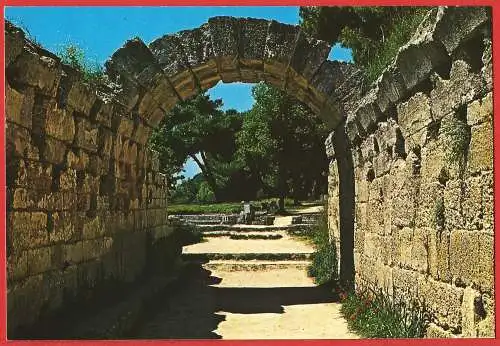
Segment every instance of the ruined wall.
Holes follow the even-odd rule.
[[[8,320],[9,334],[19,326],[28,325],[75,299],[79,299],[90,289],[106,282],[131,282],[143,273],[147,260],[147,248],[155,245],[155,240],[167,241],[170,230],[167,224],[165,176],[159,172],[159,159],[145,147],[148,135],[125,106],[113,100],[106,100],[96,94],[71,67],[63,65],[57,57],[27,41],[21,31],[7,24],[6,31],[6,133]]]
[[[345,130],[351,142],[355,182],[355,213],[354,250],[357,287],[368,286],[381,288],[390,295],[414,297],[425,301],[433,318],[426,334],[431,337],[494,336],[493,221],[493,131],[491,37],[491,16],[486,8],[441,8],[431,12],[410,42],[401,49],[394,61],[348,115]],[[342,202],[342,196],[334,185],[338,178],[334,172],[338,159],[333,158],[329,199]],[[337,224],[337,207],[333,206],[329,213],[333,225]],[[332,227],[334,236],[340,233]]]

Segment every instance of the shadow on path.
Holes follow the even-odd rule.
[[[284,313],[284,305],[329,303],[337,301],[327,287],[278,287],[274,288],[234,287],[215,287],[209,286],[221,283],[223,279],[218,277],[212,276],[210,271],[203,268],[198,264],[191,264],[186,275],[186,283],[179,288],[178,292],[172,292],[160,302],[147,314],[149,318],[129,334],[128,338],[155,339],[179,339],[192,338],[218,339],[222,337],[214,332],[220,323],[226,319],[222,312],[244,314],[269,313]]]

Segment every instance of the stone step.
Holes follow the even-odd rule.
[[[203,237],[211,238],[212,237],[229,237],[230,239],[237,240],[258,239],[271,240],[275,240],[283,238],[283,234],[278,233],[274,232],[249,232],[244,232],[220,231],[208,231],[203,233]]]
[[[259,232],[282,231],[291,231],[299,233],[302,232],[308,232],[312,230],[314,226],[307,224],[297,224],[293,225],[286,225],[282,226],[272,225],[231,225],[233,226],[225,225],[196,225],[195,228],[199,231],[203,233],[210,232],[220,232],[224,231],[229,232]]]
[[[249,260],[256,260],[279,261],[302,261],[309,260],[311,256],[311,253],[183,253],[182,256],[183,260],[188,261],[201,262],[205,261],[206,262],[214,260],[238,260],[242,261]]]
[[[226,271],[259,271],[281,269],[292,269],[307,270],[307,269],[311,261],[303,261],[299,260],[289,261],[282,261],[244,260],[234,261],[236,260],[212,260],[207,263],[203,264],[204,268],[209,270]]]

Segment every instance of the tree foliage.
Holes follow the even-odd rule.
[[[152,136],[151,144],[154,149],[160,152],[160,165],[163,171],[172,177],[180,171],[188,158],[193,159],[198,165],[202,173],[190,180],[178,184],[171,177],[172,185],[175,190],[173,200],[181,203],[223,201],[238,201],[269,197],[281,197],[290,196],[297,200],[306,198],[312,195],[316,197],[325,192],[327,160],[324,151],[324,142],[327,132],[322,122],[304,106],[292,97],[275,88],[259,83],[253,89],[254,105],[251,110],[242,114],[234,110],[222,111],[222,100],[211,100],[205,93],[180,103],[167,115]]]
[[[253,88],[254,106],[245,116],[242,129],[238,134],[237,139],[238,155],[246,164],[247,169],[259,180],[267,196],[276,196],[282,198],[286,196],[291,196],[296,199],[304,198],[313,191],[315,184],[318,194],[325,185],[325,172],[327,164],[323,143],[327,133],[325,125],[309,109],[300,103],[296,99],[273,87],[260,83]]]
[[[380,73],[396,54],[399,47],[408,41],[428,11],[429,7],[338,7],[301,7],[299,13],[301,20],[300,25],[308,33],[332,44],[339,43],[344,47],[352,49],[353,62],[366,70],[366,78],[370,82],[376,79]]]
[[[153,134],[150,142],[152,147],[160,153],[160,164],[162,171],[172,177],[176,176],[188,158],[193,159],[199,167],[211,189],[217,197],[218,189],[213,167],[214,162],[218,160],[230,161],[235,150],[235,133],[241,126],[242,120],[236,111],[232,110],[225,112],[221,110],[222,100],[211,100],[207,94],[200,94],[192,99],[181,102],[174,107],[164,118],[159,127]],[[171,179],[174,186],[177,179]]]
[[[73,43],[68,43],[59,50],[58,55],[63,63],[68,65],[72,67],[81,73],[84,81],[91,84],[97,84],[102,80],[104,72],[102,65],[95,61],[92,62],[87,56],[84,49],[78,45]]]

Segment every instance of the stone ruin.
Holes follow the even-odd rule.
[[[361,72],[351,64],[328,61],[329,44],[307,36],[299,27],[266,20],[214,17],[198,28],[162,37],[147,45],[138,38],[127,41],[107,62],[103,82],[93,85],[85,82],[80,72],[62,63],[57,56],[31,42],[20,29],[6,22],[6,124],[8,337],[60,310],[86,292],[113,282],[134,282],[146,273],[166,271],[179,255],[181,248],[167,219],[166,178],[159,171],[158,155],[146,147],[148,139],[165,114],[176,104],[220,82],[268,82],[295,96],[323,119],[332,131],[325,144],[330,161],[328,204],[329,229],[339,251],[341,281],[359,286],[375,286],[396,294],[425,299],[433,320],[426,333],[429,337],[494,336],[493,241],[493,143],[491,15],[487,7],[442,7],[431,10],[417,32],[368,91],[361,89]]]

